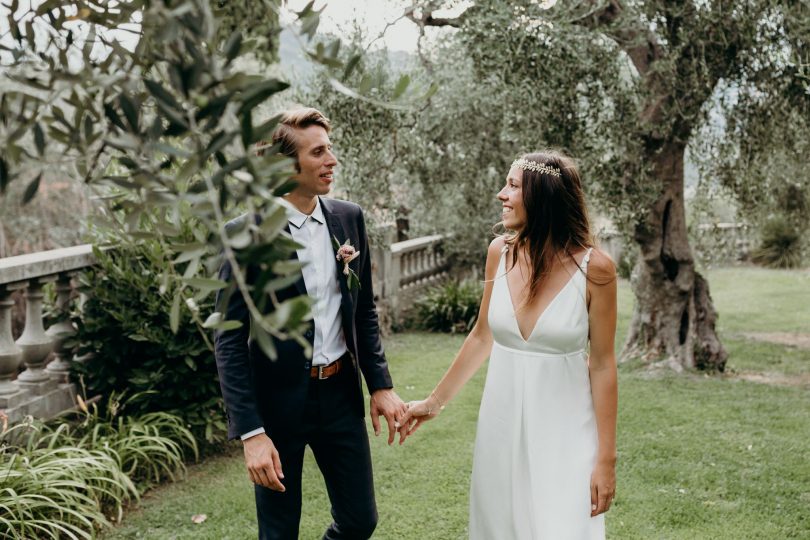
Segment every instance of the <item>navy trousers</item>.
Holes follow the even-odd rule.
[[[363,540],[370,538],[377,524],[377,515],[369,443],[365,422],[352,405],[352,392],[358,392],[352,368],[345,365],[338,374],[325,380],[311,379],[303,419],[295,428],[281,432],[268,432],[279,453],[284,475],[283,483],[287,491],[281,493],[256,485],[255,492],[260,540],[294,540],[298,538],[302,501],[301,479],[305,447],[309,445],[324,478],[331,505],[332,522],[323,536],[324,540],[350,539]]]

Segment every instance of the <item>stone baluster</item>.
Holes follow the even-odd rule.
[[[17,345],[21,349],[26,368],[18,377],[18,385],[32,389],[37,393],[41,393],[53,386],[49,377],[44,369],[47,358],[53,347],[53,340],[45,332],[43,324],[43,313],[42,306],[43,294],[42,289],[44,282],[54,280],[53,276],[30,281],[25,293],[26,307],[26,319],[23,333],[17,341]]]
[[[427,271],[428,271],[430,267],[429,254],[429,248],[421,248],[420,251],[421,269],[422,277],[420,280],[421,283],[424,283],[428,281]]]
[[[402,278],[406,279],[410,276],[411,272],[411,254],[405,251],[402,255],[402,270],[401,274]]]
[[[398,251],[391,254],[390,275],[386,275],[387,284],[386,289],[386,293],[391,313],[392,321],[399,321],[399,305],[402,274],[402,253]]]
[[[60,383],[68,382],[70,367],[69,359],[70,351],[65,348],[66,341],[75,331],[69,319],[70,298],[72,290],[70,273],[61,273],[58,278],[55,285],[56,297],[56,306],[60,320],[49,327],[46,333],[53,341],[54,359],[46,366],[46,371],[50,377]]]
[[[3,398],[19,393],[20,389],[17,383],[13,380],[16,376],[22,359],[22,351],[14,341],[12,333],[12,309],[14,305],[11,295],[17,289],[24,287],[24,283],[0,285],[0,408],[7,408],[9,404],[3,402]]]

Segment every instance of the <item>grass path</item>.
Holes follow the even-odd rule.
[[[609,539],[683,539],[810,538],[810,388],[761,384],[728,377],[693,375],[652,376],[632,366],[620,367],[618,494],[607,520]],[[482,370],[437,420],[426,425],[403,447],[388,447],[382,438],[371,440],[380,522],[375,539],[466,539],[468,491],[476,416],[485,374]],[[187,480],[151,491],[105,539],[244,539],[257,537],[252,493],[237,446],[235,454],[217,457],[190,468]],[[795,331],[810,328],[810,289],[807,274],[737,269],[713,271],[709,275],[723,335],[736,336],[748,331]],[[462,337],[413,333],[396,335],[386,341],[393,378],[403,399],[421,398],[431,389],[461,344]],[[810,351],[732,337],[724,340],[731,354],[729,369],[734,372],[810,373]],[[312,455],[308,454],[304,472],[305,498],[300,538],[318,539],[330,519],[328,499]],[[620,292],[620,337],[624,336],[633,300],[628,287],[623,283]],[[190,521],[193,514],[207,514],[207,520],[198,526]],[[768,312],[757,311],[764,304]]]

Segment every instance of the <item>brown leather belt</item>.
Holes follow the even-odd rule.
[[[328,365],[312,366],[310,372],[311,378],[322,380],[327,379],[337,374],[341,369],[344,357],[342,357]]]

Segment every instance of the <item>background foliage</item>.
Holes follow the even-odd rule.
[[[298,90],[299,100],[327,111],[334,124],[334,139],[341,164],[339,189],[348,197],[369,209],[378,230],[393,226],[397,219],[408,219],[410,237],[437,233],[450,235],[453,239],[444,245],[445,255],[457,267],[477,267],[482,263],[498,214],[495,196],[516,152],[514,141],[502,137],[503,103],[496,95],[482,90],[474,75],[468,56],[452,38],[438,42],[436,49],[426,52],[424,65],[411,58],[406,62],[389,57],[385,52],[367,55],[355,68],[352,80],[360,87],[374,80],[402,81],[405,76],[423,87],[432,84],[435,91],[424,105],[417,109],[403,110],[383,108],[373,103],[361,103],[330,91],[328,71],[321,71],[310,88]],[[364,36],[354,36],[356,49]]]
[[[478,280],[465,280],[463,281],[451,281],[431,289],[414,303],[412,310],[410,327],[436,332],[467,333],[471,330],[477,319],[484,286]]]
[[[226,429],[214,354],[205,330],[198,324],[200,315],[214,311],[213,294],[198,295],[187,303],[175,302],[184,286],[181,282],[165,281],[163,269],[173,264],[174,255],[161,243],[153,238],[132,243],[109,232],[94,239],[97,243],[106,244],[115,239],[116,248],[108,251],[96,250],[97,266],[83,273],[79,278],[81,290],[89,297],[73,320],[78,330],[73,340],[77,345],[77,354],[87,358],[86,362],[72,364],[90,395],[129,394],[126,414],[139,415],[149,412],[167,411],[180,416],[198,439],[210,443],[224,441]],[[190,279],[200,279],[201,269],[188,262],[180,262],[177,269]],[[184,220],[181,237],[193,243],[192,220]]]

